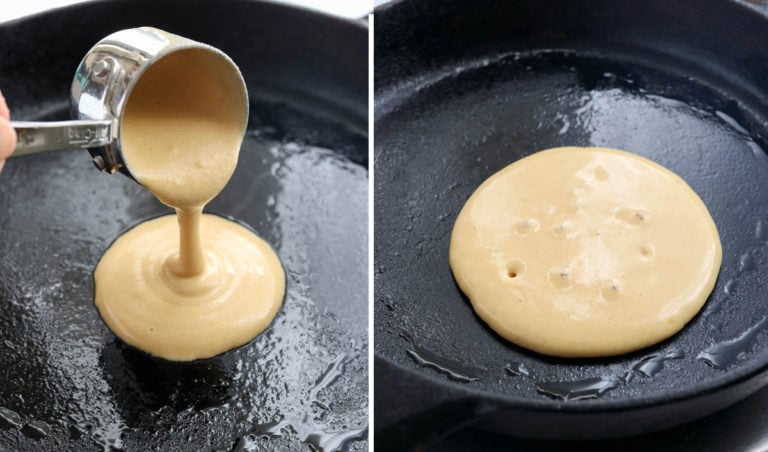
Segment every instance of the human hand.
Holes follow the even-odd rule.
[[[17,139],[16,133],[10,124],[10,111],[2,94],[0,91],[0,171],[2,171],[5,161],[13,151],[16,145]]]

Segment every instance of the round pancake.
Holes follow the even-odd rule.
[[[500,335],[518,345],[543,354],[564,357],[596,357],[623,354],[658,343],[679,331],[702,307],[713,288],[721,265],[722,251],[717,229],[704,203],[680,177],[652,161],[627,152],[604,148],[563,147],[542,151],[511,164],[487,179],[471,196],[456,219],[450,242],[450,265],[457,283],[471,302],[476,313]]]

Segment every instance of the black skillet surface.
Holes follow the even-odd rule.
[[[147,217],[170,211],[127,177],[106,175],[94,170],[85,151],[67,151],[8,160],[0,182],[0,450],[95,450],[113,447],[129,450],[310,450],[310,444],[325,451],[344,444],[351,450],[367,450],[367,32],[365,26],[274,4],[245,1],[176,1],[91,2],[0,26],[0,84],[16,119],[66,119],[69,86],[77,63],[95,41],[120,28],[151,25],[220,47],[240,65],[251,94],[250,123],[237,171],[227,188],[207,209],[246,222],[275,247],[286,269],[288,281],[285,303],[270,329],[251,343],[217,359],[187,364],[159,361],[120,343],[101,321],[93,305],[92,270],[106,247],[123,231]]]
[[[565,450],[588,450],[592,452],[614,452],[618,450],[626,452],[671,451],[768,451],[768,387],[764,387],[756,393],[733,405],[707,417],[669,429],[629,438],[607,439],[587,442],[583,441],[558,441],[524,438],[513,438],[506,435],[484,431],[472,426],[461,429],[446,436],[423,450],[425,452],[463,452],[469,450],[479,450],[485,452],[507,451],[526,452],[559,452]]]
[[[616,437],[666,428],[711,413],[752,393],[768,381],[768,307],[766,299],[768,196],[768,82],[768,7],[763,2],[717,1],[564,1],[422,0],[397,2],[377,10],[375,25],[375,304],[375,413],[377,447],[411,446],[471,421],[487,430],[527,437],[564,438]],[[475,314],[455,284],[448,265],[449,233],[462,204],[482,181],[511,162],[539,150],[562,145],[594,145],[621,148],[653,159],[681,175],[705,201],[719,229],[724,253],[720,278],[705,308],[681,333],[655,347],[612,359],[566,360],[544,357],[516,347],[494,334]]]

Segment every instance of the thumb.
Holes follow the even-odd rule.
[[[0,118],[4,118],[8,120],[10,120],[10,112],[5,99],[1,91],[0,94]]]
[[[16,132],[11,126],[9,120],[3,117],[0,117],[0,160],[3,160],[10,156],[16,146],[17,138]]]

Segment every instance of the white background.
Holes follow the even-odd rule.
[[[331,14],[349,18],[361,18],[367,15],[373,8],[373,0],[270,0],[277,3],[285,3],[297,5]],[[89,0],[2,0],[0,4],[0,23],[50,9],[83,2]]]

